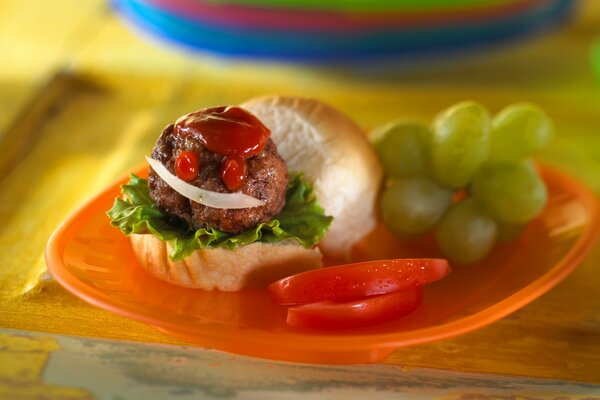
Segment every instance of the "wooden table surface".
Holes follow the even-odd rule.
[[[596,245],[575,272],[551,291],[519,311],[491,325],[458,337],[423,345],[400,348],[381,364],[343,367],[308,366],[269,362],[187,346],[151,328],[93,307],[72,296],[47,276],[43,253],[46,240],[62,219],[89,197],[142,161],[163,126],[189,110],[216,104],[235,104],[264,93],[306,95],[321,98],[350,114],[365,130],[401,116],[429,121],[438,110],[463,99],[476,99],[495,112],[508,103],[524,100],[539,103],[553,117],[558,131],[554,141],[539,157],[570,174],[600,194],[600,87],[589,59],[593,40],[600,35],[600,1],[583,1],[574,20],[562,30],[537,39],[434,66],[395,70],[347,70],[221,59],[207,55],[191,55],[136,36],[114,15],[106,1],[57,0],[50,2],[3,0],[0,6],[0,97],[0,339],[0,398],[129,398],[178,396],[182,398],[319,398],[323,396],[380,397],[403,394],[410,398],[477,399],[600,398],[600,245]],[[111,388],[101,383],[105,378],[117,383]]]

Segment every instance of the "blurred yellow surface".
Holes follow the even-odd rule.
[[[137,164],[147,155],[162,127],[188,111],[210,105],[241,102],[253,96],[269,93],[316,96],[350,114],[365,130],[401,116],[429,121],[438,110],[463,99],[476,99],[495,112],[508,103],[524,100],[539,103],[553,118],[557,127],[556,139],[539,158],[562,169],[600,193],[600,84],[595,80],[589,58],[591,41],[600,31],[600,1],[583,1],[575,21],[561,31],[544,37],[464,59],[401,71],[347,70],[225,60],[203,55],[190,55],[143,40],[129,32],[104,1],[58,0],[51,2],[4,0],[0,5],[0,51],[4,56],[0,70],[0,275],[0,328],[7,328],[156,342],[175,342],[148,327],[97,309],[68,294],[55,281],[46,279],[43,252],[48,237],[61,220],[85,200]],[[491,326],[457,338],[426,345],[398,349],[386,362],[395,364],[600,382],[600,245],[596,246],[577,271],[554,290],[520,311]]]

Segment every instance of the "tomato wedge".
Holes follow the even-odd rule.
[[[287,325],[298,327],[324,329],[336,329],[365,327],[393,320],[405,316],[417,309],[421,303],[422,295],[422,289],[419,285],[405,290],[366,298],[348,302],[323,302],[306,304],[288,308],[287,319]]]
[[[304,304],[327,301],[349,301],[377,295],[400,291],[441,279],[450,272],[448,261],[443,259],[392,259],[357,263],[319,269],[301,273],[287,277],[275,282],[268,286],[268,291],[274,303],[282,305],[291,305]]]

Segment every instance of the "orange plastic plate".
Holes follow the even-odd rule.
[[[110,225],[105,213],[111,206],[125,178],[98,195],[73,214],[58,227],[47,245],[46,258],[49,269],[58,282],[75,295],[96,306],[150,325],[168,334],[189,342],[234,353],[287,361],[336,364],[380,361],[398,347],[434,341],[459,335],[485,326],[519,309],[552,288],[574,270],[592,246],[599,230],[599,208],[594,195],[577,182],[550,168],[542,167],[542,172],[549,190],[549,201],[542,215],[530,224],[517,241],[497,246],[491,255],[481,263],[467,267],[456,266],[448,277],[425,287],[423,304],[416,312],[402,319],[368,328],[332,331],[305,330],[286,326],[286,308],[273,305],[264,289],[231,293],[181,288],[156,280],[141,269],[134,256],[127,238]],[[356,259],[376,259],[419,256],[440,257],[431,238],[409,243],[395,240],[384,227],[380,227],[355,248]],[[144,175],[145,168],[137,172]]]

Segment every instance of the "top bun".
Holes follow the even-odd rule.
[[[319,245],[325,255],[337,258],[350,258],[352,246],[372,230],[376,223],[376,201],[383,174],[382,168],[377,157],[364,132],[347,116],[334,108],[315,99],[299,97],[267,96],[249,100],[240,106],[256,115],[271,131],[271,137],[277,146],[278,152],[288,164],[288,169],[293,172],[303,172],[305,177],[313,184],[319,204],[324,208],[326,214],[334,217],[331,227]]]

